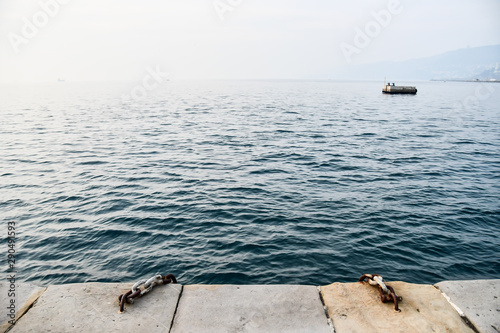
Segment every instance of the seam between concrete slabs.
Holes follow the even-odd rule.
[[[184,285],[181,285],[181,290],[179,294],[178,298],[174,312],[171,322],[170,327],[168,333],[170,333],[173,327],[173,326],[177,312],[179,306],[180,300],[183,294]]]
[[[464,313],[456,304],[452,302],[450,297],[435,285],[432,286],[436,289],[437,289],[446,300],[457,312],[466,325],[472,329],[475,333],[480,333],[480,332]]]
[[[319,295],[320,300],[323,306],[323,308],[325,315],[327,319],[327,324],[328,324],[330,328],[332,333],[335,333],[335,329],[333,324],[333,320],[329,317],[328,310],[328,309],[325,302],[321,292],[321,286],[317,286],[317,288]]]
[[[30,309],[34,306],[47,289],[47,287],[46,287],[32,295],[21,308],[18,312],[20,314],[18,318],[15,320],[15,324],[14,325],[10,325],[5,329],[4,333],[6,333],[12,329],[15,325],[23,316],[27,314]]]

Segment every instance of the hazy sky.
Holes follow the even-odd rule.
[[[33,81],[54,81],[60,77],[69,81],[114,80],[134,80],[144,75],[147,68],[158,68],[175,78],[328,78],[328,72],[336,67],[386,60],[403,60],[433,55],[460,48],[500,44],[500,0],[393,0],[389,1],[361,0],[342,1],[330,0],[90,0],[0,0],[0,82]]]

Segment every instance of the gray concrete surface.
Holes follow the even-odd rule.
[[[14,287],[12,287],[8,280],[0,282],[0,308],[2,312],[2,316],[0,322],[0,333],[5,331],[12,325],[8,322],[13,319],[18,320],[31,306],[42,293],[46,289],[35,285],[27,283],[14,283]],[[15,318],[10,317],[12,308]]]
[[[472,329],[467,326],[456,311],[445,299],[437,289],[430,285],[422,285],[399,282],[385,282],[396,290],[397,295],[404,298],[399,304],[400,312],[395,312],[393,303],[382,303],[378,288],[365,283],[334,283],[320,288],[329,316],[332,320],[336,333],[395,332],[414,333],[425,332],[473,333]]]
[[[177,284],[161,285],[131,305],[126,304],[126,312],[119,314],[118,296],[129,290],[133,283],[87,283],[50,286],[46,289],[29,284],[16,284],[15,293],[17,323],[12,328],[8,323],[9,290],[12,286],[4,281],[0,285],[0,306],[4,308],[3,321],[0,331],[19,332],[248,332],[333,332],[328,323],[333,323],[336,332],[474,332],[460,316],[471,323],[474,329],[482,333],[500,333],[500,280],[482,280],[478,281],[451,281],[441,282],[434,286],[412,284],[401,282],[388,282],[404,300],[400,304],[401,312],[395,312],[391,303],[381,304],[377,288],[363,283],[335,283],[320,288],[326,307],[326,314],[317,287],[292,285],[194,285],[182,286]]]
[[[23,316],[9,332],[15,333],[20,332],[132,332],[168,332],[175,312],[182,286],[177,284],[160,285],[155,287],[153,291],[138,299],[131,305],[127,304],[125,312],[120,315],[119,311],[118,296],[130,290],[133,283],[81,283],[79,284],[57,285],[49,286],[32,308]]]
[[[184,287],[172,328],[172,333],[207,332],[293,332],[330,333],[331,331],[316,286],[276,285],[190,285]]]
[[[474,326],[479,332],[486,333],[500,333],[500,280],[474,280],[472,281],[449,281],[441,282],[435,285],[438,288],[450,299],[451,303],[459,309],[463,314]]]

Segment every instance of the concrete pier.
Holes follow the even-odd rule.
[[[478,331],[496,333],[500,332],[500,285],[499,280],[483,280],[479,281],[444,281],[435,285],[452,304],[456,310],[474,326]]]
[[[53,285],[43,288],[28,284],[17,284],[15,300],[16,325],[11,325],[8,315],[10,299],[1,296],[4,313],[1,322],[1,332],[235,332],[448,332],[500,332],[500,280],[479,280],[475,281],[446,281],[433,285],[421,285],[402,282],[388,282],[404,300],[399,305],[401,312],[395,312],[393,303],[382,303],[377,288],[364,283],[335,283],[325,286],[283,285],[192,285],[170,284],[157,286],[148,294],[127,305],[124,313],[119,313],[118,296],[129,290],[134,283],[87,283],[60,285]],[[1,295],[8,295],[10,285],[2,282],[0,288]]]
[[[273,285],[222,285],[218,286],[204,285],[192,285],[184,287],[171,332],[291,332],[306,332],[331,333],[322,305],[317,288],[313,286]]]

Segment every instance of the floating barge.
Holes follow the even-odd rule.
[[[418,92],[417,91],[416,87],[410,86],[397,86],[393,83],[388,83],[383,87],[382,91],[383,93],[392,94],[415,94]]]

